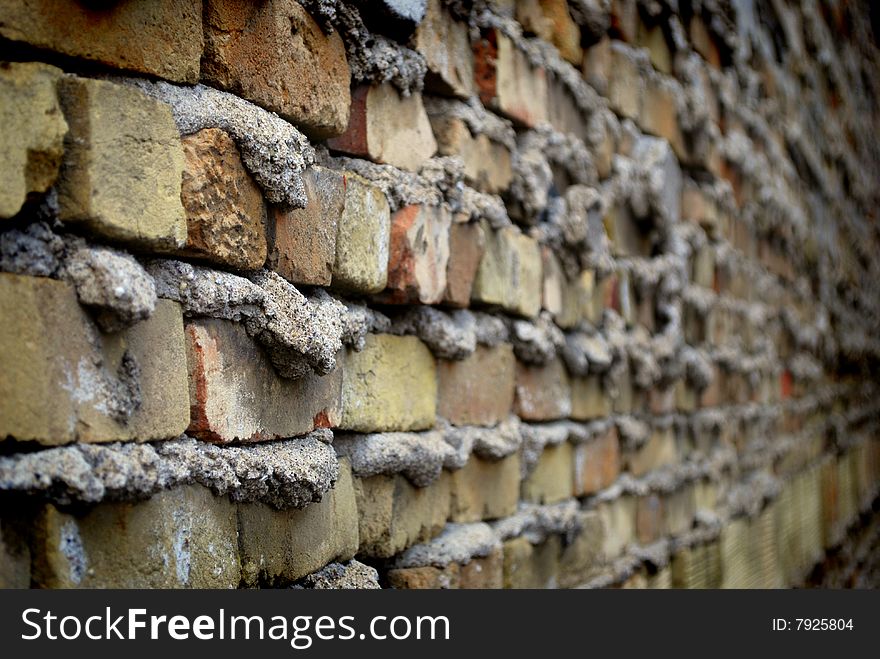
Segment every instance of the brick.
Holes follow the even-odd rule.
[[[565,300],[565,294],[564,290],[566,282],[559,260],[550,248],[545,246],[541,249],[543,282],[542,295],[542,308],[557,317],[563,312]]]
[[[325,494],[322,500],[303,509],[279,510],[262,503],[238,504],[239,547],[241,559],[242,581],[247,585],[285,585],[317,570],[332,561],[347,561],[355,555],[359,544],[357,507],[350,466],[348,459],[342,458],[339,465],[339,477],[333,488]]]
[[[477,272],[472,293],[472,301],[487,305],[499,306],[520,316],[535,317],[540,312],[542,292],[542,272],[540,248],[536,241],[512,227],[506,227],[500,230],[487,233],[486,249]]]
[[[438,479],[426,487],[420,488],[413,485],[402,475],[382,475],[354,479],[354,490],[357,504],[360,542],[358,554],[362,556],[388,558],[415,544],[426,542],[440,533],[445,526],[450,508],[451,485],[449,472],[442,472]]]
[[[572,402],[571,417],[577,420],[588,420],[604,418],[611,414],[611,399],[609,395],[604,389],[601,375],[589,375],[585,377],[571,377]]]
[[[503,543],[503,550],[504,556],[503,569],[504,589],[539,589],[556,588],[559,565],[560,542],[558,536],[550,536],[542,543],[538,545],[533,545],[526,539],[522,537],[509,540]]]
[[[344,133],[329,140],[328,145],[330,149],[411,171],[418,171],[427,159],[435,154],[437,146],[420,93],[414,92],[405,97],[389,83],[380,85],[372,86],[361,85],[352,91],[350,121]]]
[[[340,367],[323,377],[310,372],[297,380],[278,376],[269,358],[247,333],[242,324],[216,319],[204,319],[186,323],[190,397],[190,419],[189,434],[214,442],[257,441],[291,437],[308,433],[317,427],[334,427],[342,420],[341,399],[342,375]]]
[[[367,336],[364,350],[357,352],[350,350],[346,353],[343,372],[343,417],[339,428],[363,432],[420,430],[433,427],[435,419],[437,391],[435,363],[431,353],[418,338],[410,336],[401,337],[383,334]]]
[[[346,177],[341,173],[317,166],[309,169],[303,175],[307,201],[306,207],[301,209],[288,209],[275,206],[270,210],[269,239],[270,245],[268,267],[292,283],[322,286],[330,286],[333,276],[333,269],[336,261],[338,224],[346,206]],[[352,209],[356,206],[353,200]]]
[[[580,29],[571,17],[566,0],[540,0],[541,9],[551,26],[551,37],[549,41],[555,45],[563,59],[578,67],[583,59],[583,50],[580,44],[581,38]]]
[[[481,37],[474,45],[475,76],[480,99],[485,106],[501,113],[520,125],[532,127],[548,119],[546,71],[532,65],[525,53],[517,48],[512,41],[499,30],[490,29],[485,31]]]
[[[472,558],[468,563],[461,565],[459,583],[459,589],[501,589],[503,585],[503,552],[500,547],[491,551],[488,556]]]
[[[571,388],[568,376],[561,361],[556,358],[544,366],[533,366],[517,363],[515,411],[522,419],[533,421],[552,420],[568,417],[571,412]]]
[[[651,256],[652,248],[649,232],[650,228],[643,225],[634,218],[631,212],[627,207],[616,204],[609,208],[603,219],[603,223],[613,251],[616,256]]]
[[[467,184],[485,193],[498,194],[507,190],[513,178],[512,155],[509,147],[493,140],[484,134],[472,134],[466,123],[461,119],[454,117],[428,115],[437,142],[439,155],[455,155],[462,159],[464,166],[464,178]]]
[[[664,515],[663,502],[659,495],[651,493],[637,498],[636,518],[637,540],[642,545],[648,545],[660,539],[663,532]]]
[[[611,425],[607,431],[589,441],[578,444],[574,449],[574,491],[576,496],[580,496],[594,494],[612,485],[620,474],[621,462],[618,437],[616,427]]]
[[[469,307],[474,281],[485,249],[486,239],[486,232],[480,224],[474,222],[468,224],[454,224],[450,227],[449,242],[449,255],[446,274],[447,284],[443,299],[444,303],[450,306],[461,308]]]
[[[672,493],[666,494],[663,500],[664,533],[675,536],[683,534],[691,529],[697,509],[696,495],[694,486],[689,484]]]
[[[31,587],[31,555],[28,543],[28,530],[32,523],[31,512],[28,506],[23,510],[20,506],[15,512],[5,511],[0,520],[0,589],[26,589]]]
[[[186,253],[233,269],[250,270],[261,268],[266,261],[267,245],[265,230],[266,213],[261,192],[245,169],[239,151],[230,136],[222,130],[210,128],[182,138],[184,162],[181,196],[186,215],[187,228]]]
[[[596,511],[579,512],[579,529],[573,539],[563,544],[559,559],[558,584],[560,588],[571,588],[587,582],[598,574],[602,563],[602,546],[604,538],[604,531],[600,517]]]
[[[640,109],[639,124],[645,132],[664,138],[668,141],[677,158],[681,161],[686,161],[688,157],[683,134],[679,121],[678,95],[679,91],[675,83],[657,76],[652,76],[647,79]]]
[[[216,497],[203,486],[187,486],[157,494],[145,501],[134,503],[102,503],[80,514],[67,513],[47,504],[35,520],[32,534],[33,576],[36,586],[52,588],[233,588],[238,586],[240,579],[235,506],[225,497]]]
[[[313,139],[323,139],[344,133],[349,120],[350,74],[343,42],[338,32],[327,34],[299,4],[291,0],[269,0],[258,3],[243,3],[238,0],[205,0],[204,20],[205,50],[202,59],[202,78],[211,85],[236,94],[278,114],[297,126]]]
[[[478,346],[472,355],[460,361],[439,360],[437,364],[438,390],[437,414],[455,425],[469,425],[492,426],[507,418],[513,407],[515,379],[515,358],[510,344],[502,344],[494,347]],[[485,385],[492,382],[492,386]]]
[[[111,67],[155,76],[178,82],[193,83],[198,81],[203,44],[201,0],[159,0],[151,1],[133,0],[111,3],[68,2],[61,5],[53,0],[32,0],[28,2],[5,2],[0,9],[0,36],[14,42],[22,43]]]
[[[473,453],[464,467],[451,473],[451,499],[449,519],[453,522],[473,522],[496,519],[511,515],[516,512],[520,490],[520,460],[518,452],[496,461],[483,459]]]
[[[388,269],[387,291],[382,299],[386,302],[397,303],[420,302],[424,304],[435,304],[442,300],[447,285],[446,272],[450,253],[449,240],[450,227],[452,220],[450,212],[443,206],[407,205],[392,214]]]
[[[688,26],[688,35],[695,50],[712,66],[717,69],[721,69],[721,55],[718,45],[713,37],[710,33],[705,23],[698,15],[694,15],[691,20]]]
[[[610,8],[611,12],[611,24],[610,31],[614,36],[632,44],[636,40],[639,22],[638,6],[636,0],[612,0]]]
[[[613,73],[608,80],[608,96],[610,108],[619,115],[636,121],[639,117],[642,101],[642,85],[638,63],[629,48],[616,42],[612,42],[611,49],[611,69]]]
[[[673,428],[655,429],[648,440],[643,445],[626,456],[627,467],[633,476],[639,477],[659,467],[677,462],[678,458],[678,448]]]
[[[79,304],[72,286],[51,279],[0,274],[0,315],[4,320],[0,334],[0,361],[4,368],[4,377],[0,379],[0,436],[54,445],[75,441],[94,442],[129,440],[148,441],[176,437],[185,430],[189,420],[185,350],[181,309],[178,304],[160,299],[152,316],[125,331],[102,335]],[[140,375],[130,373],[135,363]]]
[[[572,497],[574,493],[574,450],[571,444],[566,441],[559,444],[545,446],[533,470],[522,482],[521,495],[523,500],[541,504],[549,504],[558,502]]]
[[[639,45],[647,49],[651,63],[656,70],[668,75],[673,75],[673,70],[672,63],[673,57],[661,24],[648,26],[640,22],[638,33],[638,41]]]
[[[693,258],[691,279],[695,285],[710,289],[714,287],[715,275],[715,257],[713,248],[710,246],[704,246],[695,253]]]
[[[387,283],[390,236],[390,210],[387,199],[380,189],[355,174],[346,173],[344,178],[345,190],[345,205],[338,221],[338,232],[336,240],[336,255],[332,278],[332,286],[343,291],[358,293],[376,293],[384,289]]]
[[[604,531],[603,554],[606,559],[613,559],[619,556],[636,538],[636,518],[637,500],[631,496],[622,496],[610,501],[603,501],[597,507],[597,511],[601,520]]]
[[[181,184],[184,161],[180,138],[169,108],[135,89],[101,80],[65,77],[59,84],[64,112],[70,129],[65,142],[65,155],[58,183],[59,218],[66,223],[79,224],[108,238],[129,243],[140,248],[164,251],[184,247],[187,231],[186,216],[181,200]]]
[[[475,94],[473,55],[471,51],[467,24],[454,19],[439,0],[428,0],[426,13],[415,33],[414,48],[425,57],[428,70],[425,80],[425,88],[430,92],[446,95],[453,95],[465,99],[469,98]]]
[[[611,48],[612,40],[606,36],[585,50],[583,62],[581,69],[584,78],[600,95],[607,96],[609,81],[612,69],[612,53]]]
[[[442,568],[431,566],[392,569],[387,572],[386,577],[391,588],[400,589],[458,589],[460,582],[460,572],[461,568],[456,562]]]
[[[54,182],[58,174],[63,152],[63,140],[68,128],[62,114],[57,93],[57,83],[62,73],[58,68],[38,63],[7,63],[0,66],[0,177],[4,182],[0,194],[0,218],[8,218],[17,214],[30,194],[45,192]]]

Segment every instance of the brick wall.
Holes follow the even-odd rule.
[[[877,584],[877,515],[872,512],[880,483],[878,224],[880,56],[867,2],[581,0],[356,2],[337,0],[123,0],[107,3],[38,1],[0,5],[0,564],[0,585],[10,587],[726,587]]]

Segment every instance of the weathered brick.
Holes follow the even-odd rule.
[[[638,5],[636,0],[611,0],[610,6],[611,14],[611,24],[610,31],[614,36],[632,44],[636,40],[639,22]]]
[[[465,181],[474,188],[490,194],[497,194],[506,191],[510,184],[513,176],[511,151],[507,146],[493,140],[484,134],[472,134],[466,123],[461,119],[454,117],[428,115],[438,146],[438,154],[459,156],[463,160]]]
[[[427,159],[435,154],[437,146],[420,93],[415,92],[405,97],[389,83],[375,86],[360,85],[352,91],[350,120],[344,133],[328,141],[328,146],[332,149],[410,171],[418,171]]]
[[[243,325],[225,320],[205,319],[187,323],[186,328],[190,397],[190,434],[214,442],[257,441],[302,435],[318,427],[335,427],[341,419],[341,399],[342,374],[341,367],[322,377],[311,373],[295,380],[283,378],[277,374],[268,357],[247,333]]]
[[[311,573],[332,561],[347,561],[355,555],[359,544],[358,515],[350,465],[347,459],[341,458],[338,481],[319,503],[313,503],[303,509],[279,510],[262,503],[238,504],[239,549],[241,558],[242,581],[248,585],[283,585]]]
[[[303,176],[308,204],[303,209],[287,209],[280,207],[273,207],[270,212],[269,239],[270,244],[268,266],[290,282],[297,284],[326,286],[331,283],[337,250],[337,229],[346,205],[346,177],[341,173],[321,167],[312,167]],[[352,200],[352,211],[356,202]]]
[[[187,486],[157,494],[148,500],[135,503],[102,503],[82,513],[65,513],[48,503],[36,519],[32,532],[33,578],[37,585],[50,588],[233,588],[238,586],[240,577],[235,506],[225,497],[216,497],[203,486]]]
[[[241,2],[237,0],[205,0],[205,50],[202,59],[202,77],[212,85],[239,95],[277,113],[297,126],[313,139],[323,139],[343,133],[349,121],[350,75],[343,42],[338,32],[326,34],[308,13],[294,0],[269,0],[258,3]]]
[[[712,35],[710,33],[705,23],[699,15],[694,15],[691,20],[688,26],[688,35],[695,50],[712,66],[716,68],[721,68],[721,56],[719,47]]]
[[[488,305],[497,305],[516,314],[527,317],[534,317],[540,312],[542,291],[542,272],[540,248],[536,241],[512,227],[506,227],[500,230],[487,233],[486,249],[481,260],[473,286],[472,301]]]
[[[131,0],[111,3],[69,2],[60,4],[53,0],[31,0],[27,2],[4,2],[0,8],[0,36],[11,41],[30,45],[115,68],[147,74],[178,82],[194,83],[198,81],[203,44],[201,0]]]
[[[414,39],[414,48],[425,57],[428,70],[425,81],[425,86],[428,91],[441,94],[453,95],[466,99],[475,94],[473,55],[471,51],[467,24],[454,19],[439,0],[428,0],[424,18],[417,28]]]
[[[608,94],[608,87],[612,69],[612,53],[611,48],[612,40],[606,36],[585,50],[583,63],[581,68],[584,79],[598,92],[604,96]]]
[[[245,169],[239,152],[233,140],[222,130],[210,128],[182,138],[184,161],[181,198],[186,213],[187,229],[186,253],[235,269],[251,270],[261,268],[266,261],[267,247],[265,231],[265,207],[261,192]]]
[[[0,353],[5,377],[0,378],[0,436],[54,445],[75,441],[94,442],[136,439],[146,441],[176,437],[185,430],[189,420],[185,349],[181,309],[178,304],[160,299],[152,316],[125,331],[102,335],[79,303],[71,286],[51,279],[0,274]]]
[[[484,459],[472,454],[462,469],[451,472],[451,494],[450,521],[463,523],[495,519],[511,515],[516,512],[520,489],[520,460],[518,452],[496,461]]]
[[[549,504],[558,502],[572,497],[574,493],[574,450],[571,444],[566,441],[559,444],[545,446],[533,470],[522,482],[521,495],[524,500],[541,504]]]
[[[604,531],[600,517],[596,511],[579,512],[579,529],[573,538],[563,544],[559,560],[558,585],[562,588],[575,587],[586,582],[597,574],[601,568],[602,560],[602,546],[604,538]]]
[[[503,552],[500,547],[493,550],[486,557],[476,557],[460,567],[459,588],[464,589],[500,589],[503,585]]]
[[[508,343],[493,347],[478,346],[472,355],[461,361],[439,360],[437,364],[438,388],[437,414],[455,425],[471,425],[492,426],[507,418],[513,405],[515,380],[515,359],[512,348]],[[486,386],[490,381],[493,386]]]
[[[454,224],[450,227],[449,242],[449,257],[446,274],[447,284],[443,302],[450,306],[462,308],[469,306],[474,281],[485,249],[486,233],[482,226],[476,222],[466,224]]]
[[[548,119],[546,73],[543,68],[534,67],[525,53],[515,46],[513,41],[497,29],[488,29],[474,45],[475,75],[480,99],[485,106],[498,111],[519,124],[530,127]]]
[[[441,532],[446,523],[450,508],[451,485],[449,472],[442,472],[438,479],[426,487],[420,488],[413,485],[402,475],[379,475],[366,478],[354,478],[354,489],[358,511],[360,544],[357,554],[372,557],[390,557],[417,543],[426,542]]]
[[[572,400],[572,406],[571,417],[578,420],[587,420],[603,418],[609,416],[611,412],[611,397],[604,389],[601,375],[589,375],[585,377],[575,377],[571,378]]]
[[[615,255],[622,256],[651,256],[652,247],[649,232],[651,228],[643,225],[634,218],[628,207],[617,204],[610,207],[603,219],[603,223]]]
[[[410,336],[401,337],[383,334],[368,336],[363,350],[359,352],[349,350],[346,354],[343,371],[343,416],[339,428],[363,432],[417,430],[433,427],[435,420],[437,389],[435,364],[431,353],[418,338]]]
[[[503,543],[504,560],[503,567],[504,589],[543,589],[556,588],[559,565],[560,543],[558,536],[550,536],[542,543],[538,545],[532,545],[527,539],[522,537],[509,540]]]
[[[523,26],[525,30],[533,32],[545,40],[556,46],[561,56],[575,66],[579,66],[582,60],[583,52],[580,44],[581,38],[580,29],[571,17],[566,0],[531,0],[516,3],[517,19]]]
[[[613,73],[608,80],[608,96],[610,107],[620,116],[634,120],[638,120],[642,104],[642,85],[638,63],[634,57],[630,48],[616,42],[612,42],[611,49],[611,69]]]
[[[637,539],[640,544],[645,545],[651,544],[659,539],[663,533],[664,517],[663,501],[659,495],[654,493],[650,493],[639,497],[637,501],[636,518]]]
[[[387,199],[381,190],[361,177],[347,172],[344,179],[345,191],[345,205],[338,221],[335,262],[332,275],[332,286],[341,290],[358,293],[376,293],[384,289],[387,283],[390,236],[390,210]]]
[[[389,253],[387,291],[382,297],[383,301],[395,303],[420,302],[424,304],[435,304],[442,300],[447,284],[446,274],[450,251],[449,242],[450,227],[452,219],[448,209],[442,206],[407,205],[391,215],[391,233]]]
[[[681,161],[687,160],[687,151],[679,120],[678,96],[679,91],[672,81],[656,76],[651,76],[646,81],[640,110],[639,123],[645,132],[664,138],[669,142],[677,158]]]
[[[452,563],[442,568],[428,566],[408,568],[398,568],[389,570],[386,576],[389,586],[396,589],[459,589],[461,567],[456,563]]]
[[[81,224],[94,232],[147,249],[166,250],[184,247],[187,231],[186,216],[181,200],[181,184],[184,160],[179,134],[168,107],[135,89],[101,80],[65,77],[59,84],[64,113],[70,128],[65,141],[65,155],[58,183],[59,218],[64,222]]]
[[[54,182],[58,174],[63,152],[63,138],[68,129],[60,108],[57,92],[57,83],[61,75],[60,69],[39,63],[7,63],[0,66],[0,178],[5,183],[0,190],[0,218],[12,217],[19,211],[30,193],[44,193]],[[0,34],[3,28],[0,22]]]
[[[626,495],[613,500],[601,502],[597,507],[597,511],[601,520],[604,531],[603,554],[606,559],[612,559],[620,555],[636,538],[636,512],[637,502],[634,497]]]
[[[616,427],[611,425],[608,430],[589,441],[578,444],[574,449],[575,474],[574,479],[574,489],[577,496],[593,494],[610,486],[616,481],[621,469],[621,464],[618,437]]]
[[[558,358],[542,366],[531,366],[518,362],[516,372],[516,388],[515,411],[522,419],[536,421],[559,419],[567,417],[571,414],[572,404],[572,394],[570,382],[564,366]]]
[[[31,555],[28,543],[28,529],[32,524],[30,507],[19,507],[15,512],[6,510],[0,520],[0,589],[26,589],[31,587]]]
[[[675,463],[678,459],[678,449],[674,431],[671,427],[664,429],[654,429],[650,437],[643,445],[628,453],[626,457],[626,463],[629,470],[636,477],[641,476],[652,470],[665,465]]]
[[[656,70],[668,75],[673,75],[672,58],[672,54],[664,32],[663,26],[659,24],[649,26],[641,22],[638,31],[638,44],[647,49],[651,63]]]

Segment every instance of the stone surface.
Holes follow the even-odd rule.
[[[184,335],[180,305],[160,299],[152,316],[127,330],[113,334],[102,334],[78,303],[72,286],[50,279],[0,274],[0,308],[3,321],[0,339],[4,377],[0,379],[0,436],[54,445],[75,441],[96,442],[134,439],[146,441],[176,437],[184,431],[189,421]]]
[[[506,541],[503,546],[504,558],[503,568],[504,588],[509,589],[543,589],[556,588],[559,565],[560,542],[558,537],[550,536],[545,542],[533,546],[530,541],[523,537]]]
[[[610,486],[616,481],[621,469],[621,463],[617,430],[615,426],[611,425],[608,430],[589,441],[579,444],[574,448],[575,478],[574,489],[577,496],[594,494]]]
[[[353,90],[351,100],[351,114],[347,129],[343,134],[327,141],[330,149],[360,157],[364,157],[378,163],[387,164],[409,171],[418,171],[427,159],[436,153],[437,145],[419,92],[404,96],[389,83],[375,86],[360,86]]]
[[[65,140],[65,155],[57,187],[60,219],[66,223],[77,224],[111,239],[154,250],[173,250],[184,245],[187,232],[185,212],[181,200],[181,184],[184,161],[179,135],[168,107],[135,89],[101,80],[65,77],[59,84],[63,110],[70,129]]]
[[[390,587],[397,589],[459,589],[461,567],[456,563],[452,563],[443,568],[428,566],[405,568],[397,568],[389,570],[386,575]]]
[[[4,516],[0,518],[0,588],[7,589],[26,589],[31,587],[31,555],[27,537],[30,521],[20,514],[23,510],[19,509],[16,513],[4,512]],[[31,512],[29,508],[24,508],[27,513]]]
[[[355,555],[359,544],[357,507],[350,466],[344,457],[340,462],[339,478],[334,486],[319,503],[312,504],[303,509],[278,510],[260,503],[238,504],[239,547],[241,560],[242,580],[245,585],[260,585],[279,586],[288,584],[317,570],[332,561],[347,561]]]
[[[451,500],[449,519],[453,522],[474,522],[497,519],[516,513],[520,490],[520,458],[518,452],[496,461],[484,459],[472,454],[462,469],[451,472]]]
[[[360,539],[359,555],[388,558],[415,544],[427,541],[439,534],[445,525],[450,509],[450,475],[444,472],[438,479],[426,487],[416,487],[401,475],[383,475],[354,479],[354,487],[357,503]]]
[[[341,290],[359,293],[376,293],[384,289],[387,283],[390,236],[390,210],[387,199],[380,189],[355,174],[346,173],[344,178],[345,190],[345,205],[338,221],[338,232],[336,242],[336,253],[332,276],[332,286]]]
[[[63,140],[67,127],[58,100],[57,83],[61,75],[60,69],[39,63],[8,63],[0,66],[0,177],[4,182],[0,194],[0,218],[13,217],[21,208],[30,193],[44,193],[54,182],[58,174],[63,152]],[[0,22],[0,35],[4,29]]]
[[[472,294],[472,301],[486,305],[499,306],[518,315],[534,318],[540,311],[542,294],[542,272],[540,248],[536,241],[512,227],[506,227],[497,231],[487,232],[486,248],[475,278]]]
[[[338,32],[326,34],[309,14],[294,0],[269,0],[258,3],[242,3],[236,0],[205,0],[205,50],[202,60],[202,78],[212,85],[245,98],[280,115],[295,125],[313,139],[323,139],[341,134],[348,126],[350,98],[350,74],[343,42]]]
[[[186,214],[187,230],[186,253],[234,269],[249,270],[261,268],[266,261],[265,208],[261,192],[245,169],[238,149],[228,134],[212,127],[182,138],[184,161],[181,198]]]
[[[368,336],[363,351],[347,351],[343,367],[343,416],[339,428],[363,432],[419,430],[433,427],[435,419],[437,390],[435,362],[430,352],[420,340],[411,336],[400,337],[384,334]]]
[[[443,300],[444,303],[450,306],[462,308],[469,306],[474,282],[485,248],[486,238],[486,232],[480,224],[476,223],[454,224],[450,227],[449,240],[449,257],[446,274],[447,285]]]
[[[269,214],[269,251],[267,266],[292,283],[297,284],[328,286],[332,280],[337,250],[337,229],[346,205],[346,177],[341,173],[320,167],[312,167],[303,174],[307,203],[303,209],[288,209],[277,206],[272,207]],[[352,209],[356,206],[353,200]]]
[[[437,364],[438,392],[437,414],[455,425],[471,425],[492,426],[507,418],[513,406],[516,362],[512,348],[508,343],[493,347],[478,346],[472,355],[461,361],[439,360]]]
[[[190,417],[189,434],[212,442],[255,441],[291,437],[307,433],[318,427],[335,427],[341,419],[341,397],[342,377],[341,366],[324,376],[309,373],[298,379],[281,378],[276,372],[269,358],[247,333],[243,325],[218,318],[187,322],[186,329],[190,398]]]
[[[517,363],[516,376],[516,388],[515,411],[522,419],[536,421],[560,419],[570,416],[572,407],[572,391],[568,376],[561,360],[555,359],[543,366],[531,366],[521,363]]]
[[[425,57],[428,70],[425,83],[426,89],[431,92],[468,98],[475,93],[474,78],[474,65],[466,23],[455,20],[445,8],[440,0],[429,0],[424,18],[417,29],[414,38],[414,49]]]
[[[585,583],[598,574],[602,566],[602,545],[604,538],[604,529],[598,513],[594,511],[580,513],[578,521],[579,528],[574,538],[563,544],[559,560],[558,586],[562,588],[571,588]]]
[[[655,429],[645,443],[636,449],[627,453],[625,460],[629,471],[635,476],[640,476],[662,466],[675,463],[678,459],[678,451],[673,428],[667,429]]]
[[[52,588],[236,588],[240,579],[237,536],[236,507],[225,497],[215,497],[206,487],[187,486],[158,494],[149,500],[136,503],[103,503],[82,514],[65,513],[47,504],[37,518],[32,531],[33,563],[33,579],[38,586]]]
[[[450,253],[449,236],[452,218],[448,210],[442,206],[407,205],[392,214],[388,269],[387,291],[383,297],[383,301],[395,303],[420,302],[424,304],[435,304],[442,300],[447,284],[446,272]]]
[[[634,120],[638,120],[642,105],[642,97],[643,89],[638,64],[629,48],[618,42],[612,42],[611,49],[611,60],[610,69],[613,73],[608,80],[608,97],[610,107],[620,116]]]
[[[575,469],[574,450],[571,444],[566,441],[559,444],[545,446],[533,470],[523,481],[521,491],[523,500],[541,504],[551,504],[570,498],[574,492],[574,473]]]
[[[464,176],[467,183],[480,191],[491,194],[499,194],[507,190],[513,177],[511,150],[503,144],[493,140],[485,134],[472,134],[466,123],[462,119],[455,117],[436,116],[431,118],[431,124],[438,146],[438,154],[443,155],[460,157],[464,164]]]
[[[112,2],[68,2],[60,6],[53,0],[30,0],[26,2],[4,2],[0,8],[0,34],[3,38],[111,67],[159,77],[177,82],[194,83],[198,81],[203,44],[201,0],[169,0]]]
[[[503,585],[503,548],[497,547],[488,556],[472,558],[469,562],[461,565],[459,575],[459,589],[501,589]]]

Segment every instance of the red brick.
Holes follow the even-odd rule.
[[[558,419],[568,417],[571,412],[571,387],[567,373],[561,361],[556,359],[543,366],[534,366],[518,363],[516,371],[516,390],[515,411],[522,419],[536,421]]]
[[[402,208],[392,215],[387,290],[381,299],[393,303],[405,303],[417,301],[426,304],[435,304],[443,299],[447,282],[446,272],[449,258],[449,240],[451,216],[446,208],[441,206],[429,207],[421,205],[410,205]]]
[[[450,229],[449,244],[449,259],[446,272],[447,284],[443,302],[454,307],[464,308],[469,306],[473,284],[486,244],[485,232],[482,226],[475,223],[469,224],[453,224]]]
[[[616,481],[621,469],[621,463],[618,436],[616,427],[612,424],[607,431],[589,441],[580,444],[575,447],[575,494],[579,496],[593,494],[608,487]]]
[[[510,414],[514,399],[515,373],[515,360],[511,346],[507,343],[494,347],[478,346],[474,354],[461,361],[439,360],[437,364],[438,384],[438,415],[457,425],[471,425],[492,426],[505,419]]]

